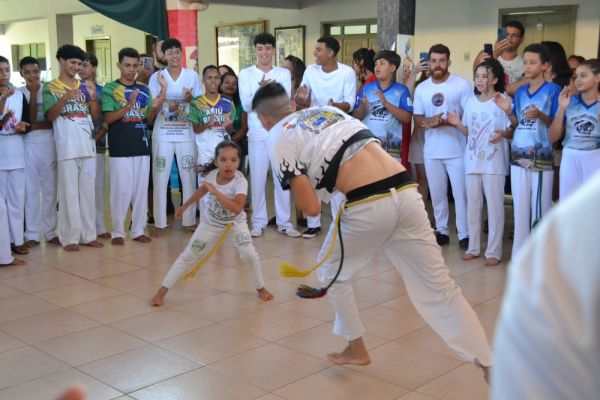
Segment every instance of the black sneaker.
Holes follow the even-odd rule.
[[[273,218],[269,219],[267,224],[268,226],[272,226],[276,225],[276,217],[271,217]]]
[[[460,240],[459,241],[459,247],[464,250],[468,250],[469,246],[469,238],[467,237]]]
[[[436,231],[435,233],[437,244],[441,246],[446,245],[449,243],[449,236]]]
[[[318,235],[321,232],[321,228],[319,227],[315,228],[309,228],[302,233],[302,237],[305,238],[313,238]]]

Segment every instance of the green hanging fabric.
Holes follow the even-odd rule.
[[[157,36],[161,39],[168,39],[167,13],[165,0],[78,0],[82,3],[94,10],[116,21],[126,25]]]

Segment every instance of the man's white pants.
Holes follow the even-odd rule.
[[[465,178],[467,198],[467,214],[469,238],[469,246],[467,253],[480,256],[480,251],[483,199],[484,194],[486,200],[488,216],[488,242],[485,257],[500,260],[502,259],[502,240],[504,228],[504,194],[505,176],[497,174],[467,174]]]
[[[25,184],[25,173],[23,168],[10,170],[0,170],[0,202],[4,203],[7,210],[8,218],[9,236],[10,242],[16,246],[21,246],[24,242],[24,220]]]
[[[14,259],[11,253],[9,227],[8,214],[6,205],[4,201],[0,201],[0,264],[8,264],[13,263]]]
[[[125,232],[124,226],[128,210],[130,205],[132,206],[130,235],[132,239],[136,238],[143,235],[146,224],[148,205],[148,187],[150,163],[150,156],[136,156],[132,157],[109,157],[110,175],[110,183],[111,187],[110,198],[112,225],[112,238],[125,238]]]
[[[568,148],[564,148],[562,154],[562,160],[560,166],[560,178],[559,182],[560,194],[560,201],[564,201],[572,193],[587,181],[600,170],[600,149],[590,150],[579,150]]]
[[[196,171],[197,167],[196,162],[197,158],[195,141],[177,142],[168,142],[156,140],[156,153],[154,154],[153,171],[153,183],[154,187],[153,194],[153,211],[156,228],[167,228],[166,200],[166,195],[173,157],[176,156],[177,160],[178,169],[182,184],[182,201],[184,202],[192,196],[196,189]],[[184,212],[182,220],[183,226],[192,226],[196,224],[196,206],[194,203]]]
[[[264,228],[268,222],[266,200],[266,184],[268,171],[270,167],[270,163],[267,146],[267,141],[263,140],[256,141],[250,140],[248,143],[249,149],[248,153],[250,169],[252,210],[252,221],[253,229]],[[282,189],[281,184],[275,180],[277,175],[273,170],[272,175],[274,178],[274,188],[276,223],[279,228],[292,228],[293,226],[290,221],[290,191]]]
[[[464,157],[448,159],[437,159],[425,158],[425,168],[433,207],[436,226],[436,231],[449,236],[448,222],[449,216],[449,208],[447,190],[447,182],[449,176],[455,204],[456,226],[458,233],[458,239],[461,240],[468,237],[467,212],[467,205],[465,183],[465,178]]]
[[[95,218],[95,188],[96,156],[92,157],[84,157],[58,161],[58,201],[59,205],[57,233],[62,246],[81,243],[88,243],[96,239]]]
[[[513,198],[514,218],[514,235],[512,251],[512,259],[516,256],[518,251],[530,234],[533,223],[540,219],[548,212],[552,205],[553,175],[554,177],[554,171],[533,172],[525,168],[517,166],[511,166],[511,189]],[[542,175],[541,183],[539,178]]]
[[[345,199],[345,197],[342,193],[335,191],[329,202],[332,220],[335,220],[338,211]],[[309,216],[307,218],[307,228],[314,228],[321,227],[321,214],[313,217]]]
[[[105,155],[103,154],[97,153],[96,158],[96,166],[95,189],[95,198],[96,214],[95,221],[97,236],[107,232],[105,225],[105,220],[104,216],[106,203],[105,198]]]
[[[25,223],[26,227],[25,240],[41,241],[42,231],[47,242],[56,237],[57,217],[57,175],[56,152],[54,142],[47,143],[25,142]],[[42,203],[40,205],[40,191]]]
[[[473,362],[476,358],[483,365],[490,366],[491,351],[483,329],[475,313],[462,295],[461,290],[450,277],[439,247],[436,243],[421,197],[416,188],[408,188],[388,197],[364,204],[352,205],[344,210],[341,217],[341,237],[344,247],[343,267],[337,280],[329,290],[327,295],[336,313],[333,332],[349,341],[359,338],[365,333],[354,297],[352,282],[353,276],[363,268],[369,268],[374,257],[384,252],[403,278],[410,299],[421,316],[445,341],[455,351],[466,361]],[[333,252],[318,271],[320,283],[324,286],[329,284],[338,270],[340,259],[340,242],[334,245]],[[329,248],[334,230],[332,223],[320,254],[320,260]]]
[[[206,254],[212,250],[218,240],[224,232],[225,227],[212,225],[202,222],[195,231],[186,247],[176,260],[163,280],[162,286],[169,289],[174,285],[181,276],[192,269]],[[256,288],[260,289],[264,287],[264,280],[260,260],[254,248],[248,227],[246,222],[234,224],[232,229],[228,234],[241,259],[249,265],[253,282]]]

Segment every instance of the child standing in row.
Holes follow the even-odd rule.
[[[188,207],[207,195],[207,210],[184,251],[181,253],[165,277],[161,286],[151,301],[152,306],[158,306],[162,305],[164,297],[177,280],[185,274],[194,274],[196,269],[200,268],[218,248],[230,231],[236,248],[241,258],[250,265],[255,286],[260,298],[265,301],[273,300],[273,296],[264,286],[261,264],[252,242],[244,208],[247,191],[247,180],[238,169],[241,155],[241,148],[232,141],[222,141],[215,150],[214,164],[209,172],[205,172],[205,180],[201,187],[176,211],[175,217],[180,220]]]
[[[504,71],[502,66],[496,59],[490,59],[483,62],[477,67],[474,78],[475,96],[467,101],[461,123],[459,114],[448,113],[448,122],[460,129],[467,138],[467,145],[465,151],[465,178],[467,197],[467,218],[469,233],[469,246],[463,257],[464,260],[471,260],[480,256],[480,245],[483,198],[484,194],[487,205],[489,228],[488,244],[485,253],[485,266],[495,266],[500,262],[502,255],[502,240],[504,224],[504,189],[505,177],[508,173],[508,155],[509,147],[507,139],[512,135],[511,125],[517,125],[511,107],[511,99],[505,94]]]

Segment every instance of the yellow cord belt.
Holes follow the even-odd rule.
[[[193,278],[199,269],[201,269],[208,261],[218,250],[223,244],[229,233],[233,227],[233,224],[227,224],[223,232],[213,247],[195,266],[195,267],[188,272],[182,275],[181,279],[185,280],[189,280]]]

